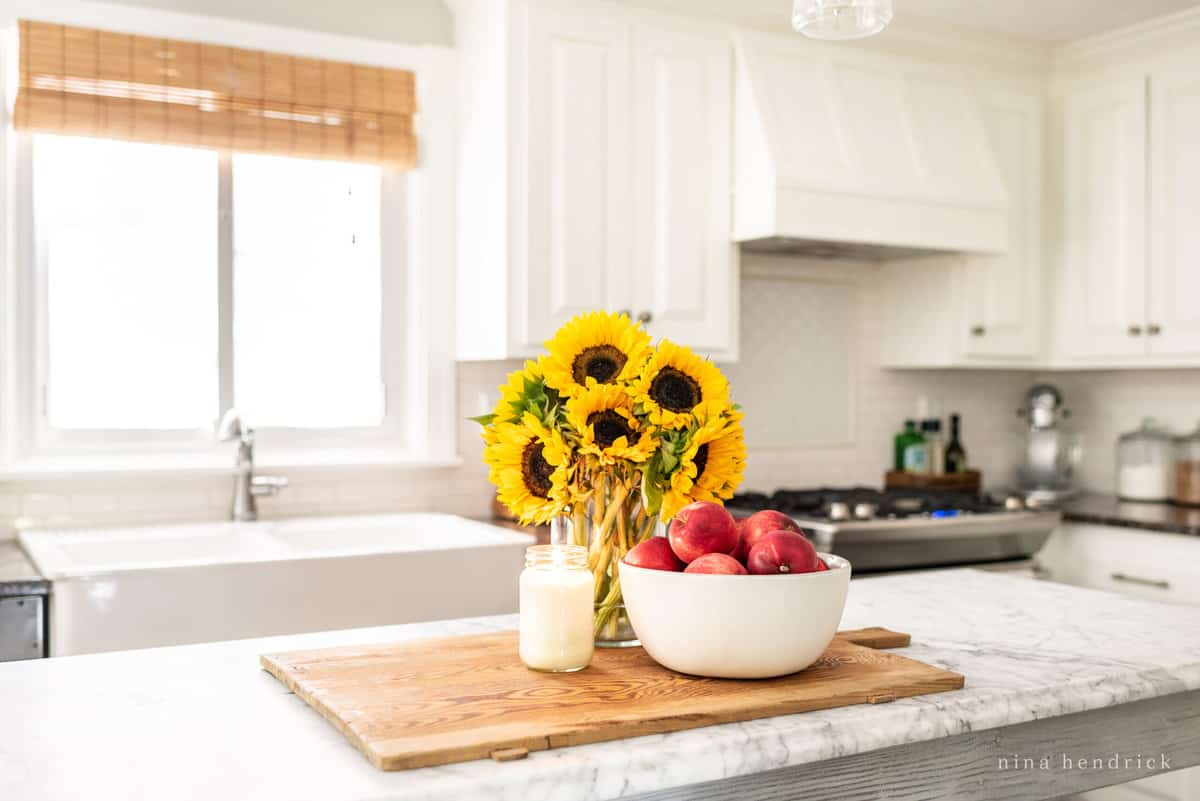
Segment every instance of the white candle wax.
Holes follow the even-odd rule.
[[[582,669],[590,662],[594,646],[593,623],[593,581],[590,572],[585,569],[586,551],[580,546],[536,546],[545,549],[578,547],[581,556],[573,553],[566,556],[548,550],[527,557],[527,565],[520,578],[520,658],[528,667],[543,671],[564,672]]]

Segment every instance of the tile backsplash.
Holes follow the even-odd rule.
[[[1112,490],[1115,437],[1151,414],[1180,430],[1193,428],[1200,419],[1200,371],[1128,371],[1037,374],[1027,371],[893,371],[878,366],[885,332],[873,312],[878,306],[878,271],[870,264],[814,262],[745,253],[742,292],[742,361],[729,369],[734,396],[747,409],[750,452],[744,488],[768,492],[779,487],[861,484],[878,485],[891,460],[891,439],[905,418],[915,416],[919,398],[926,398],[933,413],[963,415],[963,439],[973,465],[982,469],[987,487],[1009,485],[1022,447],[1022,424],[1015,413],[1027,388],[1038,380],[1050,380],[1062,389],[1087,448],[1080,476],[1084,487],[1104,491]],[[61,527],[223,519],[229,511],[231,477],[211,475],[132,480],[118,477],[0,483],[0,539],[14,535],[13,524]],[[260,501],[263,518],[431,510],[478,516],[490,514],[490,496],[476,424],[463,419],[458,432],[463,464],[453,468],[303,470],[289,476],[292,485],[279,496]],[[482,413],[494,402],[497,387],[517,362],[459,364],[458,399],[460,417]],[[755,419],[754,408],[766,410]]]

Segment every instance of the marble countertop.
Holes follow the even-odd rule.
[[[290,801],[358,801],[492,799],[605,799],[747,774],[1200,689],[1200,639],[1179,634],[1200,629],[1200,608],[1146,602],[1072,587],[969,570],[947,571],[859,579],[852,583],[843,629],[878,625],[913,634],[913,645],[899,652],[966,675],[966,689],[878,705],[864,705],[534,753],[528,759],[505,763],[481,761],[392,773],[378,772],[327,722],[257,666],[263,652],[422,638],[514,628],[516,616],[419,624],[0,664],[0,703],[8,735],[0,746],[0,798],[174,799],[184,801],[286,798]]]
[[[1088,493],[1065,502],[1062,508],[1063,516],[1066,521],[1082,522],[1200,536],[1200,508],[1181,507],[1166,503],[1143,503],[1122,501],[1113,495]]]
[[[51,585],[36,570],[16,541],[0,541],[0,598],[18,595],[29,595],[48,594]]]

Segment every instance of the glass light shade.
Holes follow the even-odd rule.
[[[889,23],[893,16],[892,0],[794,0],[792,20],[794,29],[811,38],[831,40],[843,40],[861,38],[881,32]]]

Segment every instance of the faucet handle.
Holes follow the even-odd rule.
[[[273,496],[288,486],[289,481],[286,477],[278,476],[255,476],[251,478],[250,493],[256,496]]]

